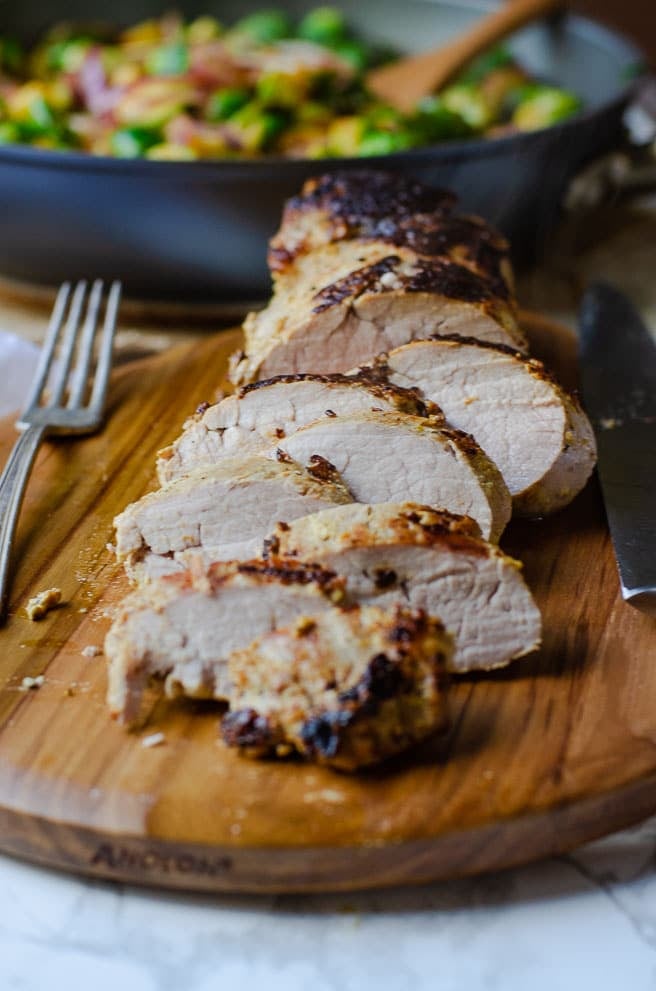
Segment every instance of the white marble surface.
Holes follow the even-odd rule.
[[[470,880],[371,894],[300,897],[197,897],[135,889],[67,877],[0,858],[0,984],[1,991],[245,991],[251,987],[271,991],[531,991],[653,991],[656,987],[656,818],[642,826],[588,846],[571,855],[521,869]]]

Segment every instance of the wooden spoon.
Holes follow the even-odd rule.
[[[499,8],[477,21],[464,33],[435,50],[407,57],[368,72],[366,82],[369,90],[382,100],[403,112],[410,112],[421,98],[436,91],[474,58],[493,45],[528,23],[545,16],[563,7],[566,0],[509,0]]]

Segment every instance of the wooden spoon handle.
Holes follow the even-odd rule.
[[[474,58],[493,45],[528,23],[545,16],[563,7],[567,0],[509,0],[484,18],[478,20],[463,34],[438,49],[405,58],[375,70],[368,74],[367,85],[376,96],[405,112],[412,110],[418,100],[442,87],[448,80]]]

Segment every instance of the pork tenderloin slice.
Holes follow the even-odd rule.
[[[278,442],[309,422],[324,416],[328,417],[339,411],[341,415],[370,410],[386,410],[439,417],[439,410],[433,404],[423,402],[414,391],[397,388],[365,371],[352,375],[283,375],[241,388],[238,392],[209,407],[188,421],[180,437],[171,446],[159,452],[158,471],[159,483],[164,484],[194,468],[216,463],[225,458],[265,452]]]
[[[440,403],[450,424],[471,434],[499,468],[511,493],[514,511],[520,515],[542,516],[560,509],[572,500],[588,481],[596,460],[596,444],[590,423],[577,401],[560,387],[546,371],[542,363],[502,347],[468,340],[435,339],[413,342],[382,356],[379,363],[392,381],[402,386],[418,388],[428,398]]]
[[[333,464],[357,502],[371,503],[413,501],[475,518],[485,539],[498,540],[510,517],[511,509],[510,495],[498,469],[467,434],[432,423],[430,419],[386,412],[368,412],[346,417],[338,416],[315,421],[279,443],[277,448],[299,463],[311,465],[313,457],[318,455]]]
[[[310,256],[322,255],[324,246],[346,241],[353,242],[364,254],[368,242],[376,242],[385,255],[394,251],[409,259],[421,256],[449,259],[489,279],[500,296],[506,297],[514,288],[508,241],[480,218],[452,214],[453,200],[450,195],[415,184],[411,191],[407,182],[381,173],[363,171],[354,174],[344,173],[306,180],[300,195],[288,201],[284,210],[280,229],[270,242],[268,261],[277,287],[285,280],[286,286],[301,275],[303,263]]]
[[[429,187],[399,174],[363,169],[346,172],[326,174],[306,180],[299,194],[286,201],[279,230],[271,240],[268,261],[272,274],[283,270],[300,254],[309,252],[322,245],[343,239],[376,236],[407,218],[418,214],[448,215],[457,201],[453,193]]]
[[[126,562],[128,573],[138,580],[177,570],[172,561],[167,565],[151,560],[154,555],[170,555],[189,548],[213,547],[214,560],[245,560],[258,554],[264,537],[278,521],[289,521],[305,514],[352,501],[352,497],[342,481],[330,467],[320,463],[307,470],[295,463],[274,461],[258,456],[246,458],[231,458],[214,465],[193,470],[127,507],[115,520],[117,559]],[[149,559],[145,568],[141,564],[145,557]]]
[[[534,650],[540,645],[541,625],[540,613],[521,575],[521,564],[502,553],[500,549],[476,537],[470,523],[426,507],[407,503],[371,505],[355,504],[321,512],[276,530],[267,541],[268,553],[314,562],[345,577],[349,597],[361,603],[389,607],[398,603],[439,616],[455,641],[455,652],[449,666],[456,672],[498,668]]]
[[[434,334],[458,334],[524,349],[527,343],[517,325],[512,304],[494,293],[488,280],[453,262],[428,259],[408,261],[393,253],[372,264],[357,268],[333,282],[313,284],[306,279],[293,295],[285,291],[277,292],[266,309],[249,315],[244,324],[245,341],[243,350],[232,356],[230,378],[237,385],[284,373],[310,372],[321,373],[343,372],[372,360],[379,353]]]
[[[344,583],[320,568],[308,567],[298,563],[252,561],[244,563],[215,564],[206,569],[190,570],[153,581],[127,596],[121,604],[105,642],[105,653],[108,660],[108,705],[113,714],[129,724],[138,719],[146,686],[151,679],[158,679],[167,694],[225,700],[230,690],[226,662],[232,651],[246,646],[256,637],[268,630],[289,623],[300,614],[317,614],[343,599]]]
[[[404,750],[447,725],[445,667],[454,647],[440,622],[421,612],[396,607],[388,611],[372,606],[346,610],[334,609],[312,617],[302,617],[289,627],[264,634],[247,647],[229,657],[230,709],[222,721],[222,736],[229,745],[238,746],[250,756],[283,755],[292,750],[317,761],[348,772],[377,763]]]

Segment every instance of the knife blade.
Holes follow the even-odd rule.
[[[622,596],[629,604],[656,615],[656,346],[640,316],[625,295],[606,283],[595,283],[584,293],[579,316],[579,351],[583,399],[592,423],[598,446],[598,471],[620,578]]]

